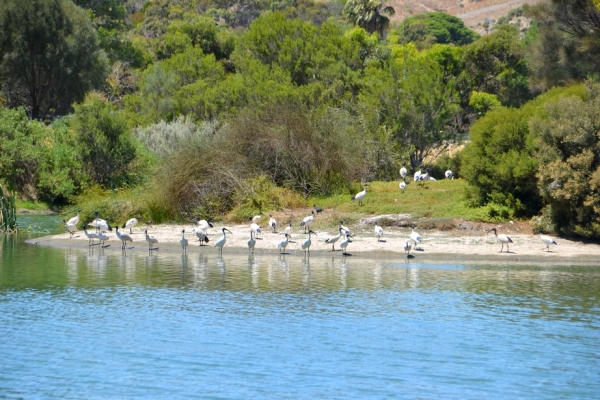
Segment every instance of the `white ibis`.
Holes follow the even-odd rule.
[[[98,237],[97,233],[92,232],[88,232],[84,227],[84,232],[86,236],[88,239],[88,244],[89,246],[93,246],[94,244],[94,239],[98,239]]]
[[[255,237],[259,237],[258,236],[261,232],[261,230],[258,224],[253,222],[252,224],[251,222],[250,229],[254,232],[255,236]]]
[[[302,250],[303,248],[306,252],[310,253],[310,247],[312,243],[311,238],[311,234],[316,234],[314,235],[318,236],[314,231],[310,230],[308,232],[309,237],[302,243]]]
[[[145,240],[148,242],[149,246],[149,250],[156,250],[159,248],[152,248],[152,245],[157,244],[158,244],[158,240],[154,237],[148,235],[147,230],[144,231],[145,236]]]
[[[376,224],[374,230],[374,231],[377,236],[378,243],[380,241],[380,237],[383,235],[383,231],[382,227]]]
[[[256,215],[253,217],[252,218],[252,222],[254,223],[258,223],[260,220],[263,214],[261,211],[260,213]]]
[[[286,248],[289,243],[289,235],[287,234],[283,234],[285,235],[284,239],[279,242],[277,246],[279,248],[279,252],[281,253],[283,248],[283,250],[284,252]]]
[[[203,230],[198,227],[197,227],[192,230],[192,231],[198,238],[200,243],[198,244],[201,246],[205,243],[209,243],[209,239],[207,235]]]
[[[77,230],[77,228],[75,224],[68,224],[70,223],[64,220],[66,219],[62,219],[65,224],[65,229],[70,233],[70,237],[71,239],[73,235]]]
[[[226,231],[230,233],[232,232],[227,229],[228,228],[223,227],[222,230],[222,237],[220,238],[216,241],[214,246],[219,248],[219,252],[222,253],[223,246],[225,245],[226,241],[226,235],[225,233]]]
[[[200,220],[199,217],[197,217],[193,220],[195,221],[197,226],[196,228],[200,230],[206,235],[209,227],[213,227],[212,223],[211,223],[210,219],[204,220]]]
[[[254,249],[255,247],[256,241],[253,236],[253,232],[251,229],[250,234],[250,238],[248,242],[249,253],[250,252],[254,253]]]
[[[116,234],[119,240],[121,240],[122,244],[122,249],[125,249],[126,243],[127,242],[131,242],[133,241],[130,235],[127,235],[129,234],[119,232],[118,227],[115,227],[116,231]]]
[[[138,218],[130,218],[124,225],[123,223],[122,229],[128,229],[130,230],[130,234],[132,234],[132,229],[138,222]]]
[[[509,252],[509,243],[513,243],[512,239],[506,235],[504,234],[497,234],[497,232],[496,228],[492,228],[486,232],[486,234],[492,231],[493,231],[495,235],[497,240],[502,244],[501,253],[503,250],[504,243],[505,244],[507,245],[507,252]]]
[[[445,178],[448,179],[453,179],[453,173],[450,169],[445,171]]]
[[[341,238],[343,234],[347,233],[346,230],[345,232],[341,226],[339,229],[339,234],[335,236],[329,238],[325,240],[325,243],[330,244],[332,244],[332,251],[336,251],[334,247],[336,242]]]
[[[420,180],[421,173],[421,169],[420,169],[414,173],[414,181],[416,182]]]
[[[413,241],[415,245],[414,248],[416,250],[418,249],[416,244],[421,242],[421,238],[419,234],[418,233],[414,231],[414,224],[411,228],[411,232],[410,237]]]
[[[97,234],[102,247],[106,247],[110,246],[108,245],[105,246],[104,244],[106,240],[109,240],[109,238],[106,234],[101,231],[100,230]]]
[[[400,169],[399,173],[403,180],[404,182],[404,180],[407,175],[407,167],[406,169],[405,164],[403,164],[403,165]]]
[[[540,234],[540,238],[545,245],[546,243],[548,253],[549,251],[549,245],[557,245],[557,242],[552,238],[548,236],[544,235],[541,234],[541,231]]]
[[[347,255],[346,251],[348,244],[349,243],[351,242],[350,238],[351,236],[350,234],[346,232],[344,238],[340,244],[340,246],[343,255]]]
[[[112,228],[107,224],[106,220],[100,219],[99,216],[99,212],[95,210],[95,215],[96,217],[93,222],[92,222],[88,225],[96,227],[98,231],[104,231],[104,232],[108,231],[112,231]]]
[[[311,212],[311,215],[304,218],[300,224],[301,227],[305,227],[304,228],[305,233],[307,233],[307,230],[313,222],[315,217],[315,212],[313,209]]]
[[[285,229],[285,233],[289,235],[291,238],[291,236],[293,229],[291,221],[289,225],[289,227],[288,225]]]
[[[269,218],[268,225],[271,229],[272,231],[272,233],[276,233],[277,222],[276,221],[271,214],[269,214]]]
[[[412,247],[412,246],[407,239],[403,247],[406,256],[408,256]]]
[[[403,192],[405,189],[407,185],[406,184],[403,180],[399,185],[400,190]]]
[[[185,238],[185,230],[184,228],[181,232],[181,236],[180,243],[182,247],[183,252],[186,252],[188,245],[188,240],[189,239]]]
[[[64,223],[67,225],[72,225],[76,226],[79,223],[80,219],[80,214],[82,210],[80,208],[77,212],[77,215],[69,219],[69,220]]]
[[[343,221],[340,221],[340,228],[344,231],[349,234],[351,234],[350,229],[345,226]]]
[[[351,201],[357,200],[359,204],[359,206],[362,206],[363,204],[362,202],[366,196],[366,188],[368,185],[369,184],[365,183],[363,185],[363,191],[360,192],[356,194],[356,195],[352,197]]]

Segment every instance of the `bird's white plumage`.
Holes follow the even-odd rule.
[[[414,225],[411,229],[411,232],[410,237],[413,241],[415,245],[414,247],[416,251],[417,249],[417,243],[420,243],[421,241],[421,236],[415,231],[414,230]]]
[[[313,209],[311,212],[311,215],[306,217],[301,221],[300,226],[305,228],[305,233],[307,232],[307,228],[313,223],[314,219],[315,212]]]
[[[342,251],[342,254],[346,255],[346,250],[348,245],[350,241],[350,235],[347,233],[345,233],[344,238],[340,243],[340,247]]]
[[[412,245],[408,242],[410,241],[406,241],[403,247],[405,254],[407,255],[409,254],[412,247]]]
[[[405,166],[403,165],[400,169],[400,176],[404,179],[407,175],[407,170]]]
[[[182,234],[181,236],[180,243],[182,247],[183,250],[186,251],[188,244],[188,240],[189,239],[185,238],[185,230],[182,230],[181,233]]]
[[[277,246],[279,248],[280,254],[283,249],[284,252],[286,248],[289,243],[289,235],[285,234],[283,235],[285,235],[284,239],[279,242]]]
[[[276,221],[272,216],[273,215],[269,215],[269,218],[268,225],[271,229],[274,234],[276,231],[277,222]]]
[[[453,177],[453,172],[451,170],[447,170],[446,172],[445,170],[445,178],[448,179],[454,178]]]
[[[380,238],[383,234],[383,230],[381,226],[379,226],[376,224],[374,228],[374,231],[377,236],[378,242],[380,239]]]
[[[89,245],[93,245],[93,243],[94,239],[98,239],[98,237],[97,233],[92,232],[88,232],[84,227],[84,232],[86,236],[88,239],[88,243]]]
[[[124,229],[129,229],[130,231],[130,235],[132,232],[132,228],[138,223],[138,219],[136,218],[131,218],[121,227]]]
[[[77,213],[77,215],[71,218],[67,221],[66,220],[66,225],[75,225],[75,226],[79,223],[80,219],[80,216],[81,210],[78,210]]]
[[[158,241],[157,239],[153,237],[148,235],[147,230],[145,230],[145,239],[148,243],[149,245],[149,249],[152,249],[151,246],[158,243]]]
[[[549,245],[557,245],[557,242],[552,238],[548,236],[540,234],[540,238],[545,245],[546,243],[547,249],[548,253],[549,251]]]
[[[415,182],[419,181],[421,174],[421,169],[420,169],[414,173],[414,180]]]
[[[253,236],[254,231],[250,230],[250,238],[248,242],[248,245],[249,251],[254,252],[254,248],[255,248],[256,241]]]
[[[122,248],[125,248],[126,242],[133,242],[132,237],[124,233],[119,232],[119,228],[118,227],[114,227],[116,228],[116,235],[118,238],[122,243]]]
[[[313,231],[311,230],[310,229],[308,233],[309,237],[302,243],[302,249],[306,250],[309,254],[310,252],[310,247],[312,243],[311,238],[311,234],[317,234]]]
[[[70,236],[71,239],[73,235],[77,230],[76,224],[71,224],[63,219],[63,221],[65,224],[65,229],[69,232]]]
[[[330,244],[332,244],[332,251],[335,251],[335,243],[341,238],[343,233],[345,233],[345,231],[340,226],[339,230],[339,234],[335,236],[329,238],[325,240],[325,243]]]
[[[496,228],[492,228],[486,232],[486,234],[493,231],[496,238],[502,245],[500,253],[501,251],[502,253],[504,244],[508,245],[507,246],[507,252],[509,252],[509,243],[513,243],[512,239],[505,234],[498,234]]]
[[[100,241],[102,246],[104,246],[104,242],[107,240],[109,240],[109,237],[101,231],[99,232],[98,233],[98,238]]]
[[[291,238],[291,235],[293,230],[292,223],[290,223],[289,226],[286,227],[284,232],[288,234]]]
[[[216,241],[214,246],[219,248],[219,250],[221,253],[224,245],[225,245],[226,241],[226,236],[225,231],[231,233],[229,230],[224,227],[222,229],[222,236]]]
[[[369,186],[365,183],[364,185],[363,183],[363,191],[360,192],[353,196],[351,200],[353,201],[356,200],[359,202],[359,205],[362,205],[362,202],[366,196],[367,192],[366,187]]]
[[[399,187],[403,192],[406,187],[406,184],[403,180],[399,185]]]

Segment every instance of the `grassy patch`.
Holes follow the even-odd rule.
[[[47,211],[52,209],[49,204],[40,201],[36,201],[22,200],[17,198],[15,201],[15,206],[17,210],[41,211]]]

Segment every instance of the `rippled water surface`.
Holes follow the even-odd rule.
[[[22,240],[59,227],[56,217],[21,217],[21,226],[33,226],[38,233],[21,233],[19,237],[1,235],[0,284],[0,398],[353,398],[600,398],[600,268],[595,266],[552,266],[421,264],[417,260],[371,259],[365,256],[343,258],[339,255],[304,258],[294,256],[227,254],[220,258],[213,249],[190,249],[188,255],[134,252],[122,253],[120,248],[64,249],[25,245]]]

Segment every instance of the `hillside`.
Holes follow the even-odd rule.
[[[479,33],[485,33],[481,25],[485,22],[486,18],[495,19],[507,14],[510,10],[526,4],[536,4],[542,0],[482,0],[478,1],[468,0],[392,0],[387,3],[396,9],[396,13],[392,18],[392,25],[399,23],[407,17],[417,14],[436,11],[443,11],[461,18],[468,27]]]

